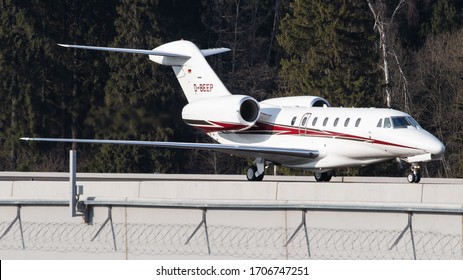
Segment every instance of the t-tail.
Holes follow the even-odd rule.
[[[189,41],[181,40],[164,44],[152,50],[101,47],[91,46],[76,45],[58,44],[63,47],[118,52],[149,55],[150,60],[159,64],[172,67],[186,97],[189,103],[205,98],[232,95],[230,93],[207,62],[205,56],[217,54],[229,51],[231,50],[227,48],[207,49],[200,50],[196,45]]]
[[[164,44],[152,50],[115,48],[75,45],[59,45],[64,47],[106,51],[149,55],[149,59],[154,62],[162,65],[171,66],[189,103],[182,109],[182,117],[185,122],[206,132],[227,131],[239,131],[247,129],[251,127],[256,123],[260,116],[260,105],[255,99],[250,96],[244,95],[232,95],[209,65],[204,57],[229,51],[231,50],[227,48],[206,49],[200,50],[194,43],[187,41],[181,40]]]

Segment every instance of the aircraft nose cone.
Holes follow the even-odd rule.
[[[434,155],[439,155],[443,154],[445,150],[445,145],[444,147],[443,143],[436,139],[436,140],[431,143],[430,144],[427,148],[426,151]]]

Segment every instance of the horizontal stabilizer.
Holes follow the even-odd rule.
[[[75,45],[61,44],[57,44],[60,46],[68,48],[76,48],[81,49],[98,50],[103,51],[118,52],[127,53],[138,54],[153,55],[170,57],[183,58],[190,58],[190,56],[185,55],[177,53],[165,52],[150,50],[135,49],[121,48],[99,47],[95,46]]]
[[[77,139],[49,138],[30,138],[24,137],[20,140],[29,141],[64,142],[71,143],[86,143],[129,145],[135,145],[159,147],[169,148],[188,149],[207,150],[225,153],[235,155],[242,157],[260,158],[277,163],[296,164],[307,162],[320,156],[317,150],[296,149],[286,148],[268,147],[244,145],[233,145],[206,143],[165,142],[149,141],[119,140]]]
[[[217,54],[227,52],[232,50],[228,48],[214,48],[212,49],[202,49],[201,52],[205,57],[208,56]]]

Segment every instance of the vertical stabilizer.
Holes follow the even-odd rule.
[[[58,44],[63,47],[115,52],[149,55],[150,60],[162,65],[172,66],[174,71],[188,101],[191,102],[204,98],[231,95],[230,93],[207,62],[204,56],[207,56],[229,51],[229,49],[223,48],[200,50],[194,43],[187,41],[181,40],[164,44],[152,50],[120,48],[105,47],[78,45]]]
[[[197,46],[190,42],[181,40],[161,45],[152,51],[162,53],[167,53],[178,54],[178,57],[168,56],[150,55],[150,60],[163,65],[168,65],[172,67],[188,101],[190,103],[203,98],[231,95],[222,82],[207,62],[204,56],[220,53],[229,49],[220,49],[200,50]]]

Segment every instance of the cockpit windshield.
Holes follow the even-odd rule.
[[[417,129],[421,129],[421,126],[410,116],[391,116],[393,117],[389,117],[382,119],[380,119],[377,125],[378,128],[391,128],[395,129],[406,128],[410,128],[412,127]]]
[[[393,128],[396,129],[412,127],[419,129],[421,128],[419,124],[410,116],[397,116],[395,117],[391,117]]]

